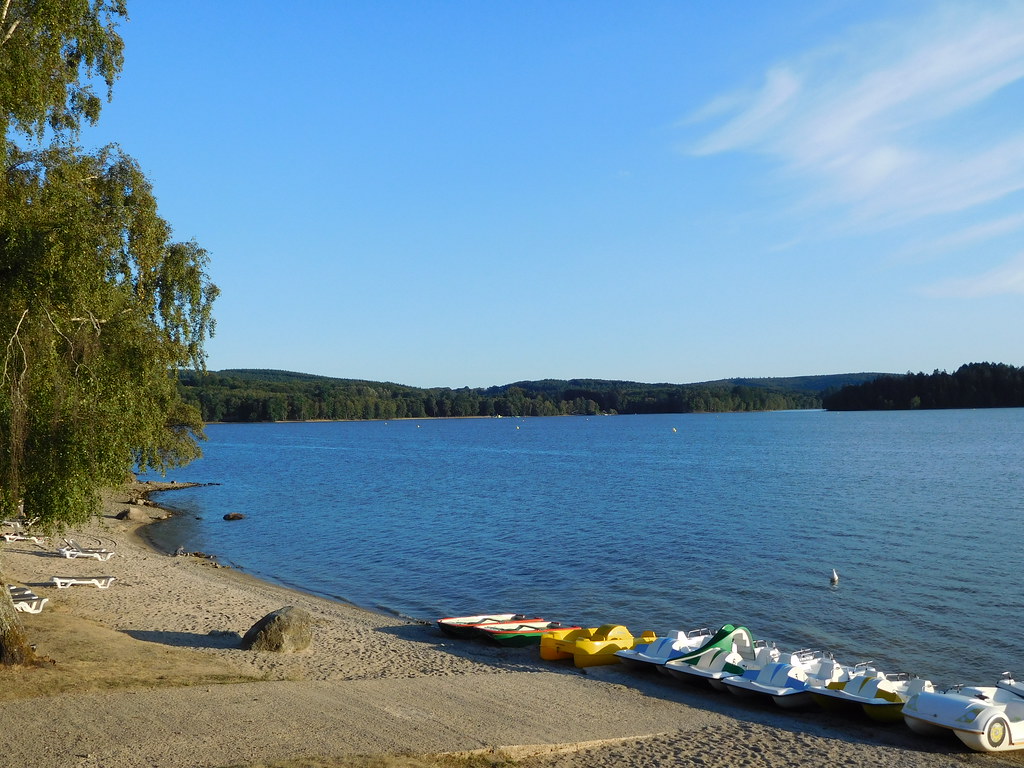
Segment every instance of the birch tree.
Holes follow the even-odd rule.
[[[133,159],[114,146],[87,153],[73,145],[83,122],[96,122],[102,100],[93,91],[99,84],[109,92],[122,66],[122,43],[115,24],[127,14],[122,0],[0,0],[0,109],[3,175],[0,191],[0,513],[11,516],[19,505],[51,530],[83,521],[96,511],[101,488],[123,483],[132,468],[166,470],[197,457],[202,424],[198,412],[180,401],[174,376],[180,367],[204,367],[204,341],[213,331],[211,305],[218,292],[207,276],[208,256],[195,242],[174,242],[169,224],[159,216],[151,186]],[[5,588],[0,599],[0,664],[27,663],[34,659]],[[18,136],[30,142],[30,149],[16,145]]]

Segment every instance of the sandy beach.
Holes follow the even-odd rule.
[[[434,626],[377,614],[265,583],[204,558],[157,553],[140,534],[141,526],[165,513],[155,506],[134,504],[143,521],[116,520],[130,499],[127,491],[110,496],[103,516],[73,535],[82,546],[100,546],[117,552],[109,562],[60,558],[54,546],[21,541],[3,544],[0,565],[8,582],[27,586],[50,600],[40,615],[21,615],[37,651],[55,662],[38,669],[0,670],[0,766],[41,768],[249,766],[434,765],[437,754],[470,755],[472,764],[562,768],[590,766],[894,766],[907,767],[1024,765],[1024,754],[984,755],[969,751],[953,738],[928,741],[904,728],[814,711],[793,713],[712,691],[632,674],[615,665],[581,670],[540,661],[535,649],[505,649],[443,637]],[[312,648],[295,654],[242,651],[239,637],[265,614],[289,604],[306,609],[316,618]],[[108,590],[83,585],[59,590],[50,583],[53,576],[115,576]],[[383,755],[404,757],[372,762]]]

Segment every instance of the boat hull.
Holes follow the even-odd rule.
[[[447,636],[465,639],[471,639],[480,637],[479,627],[514,621],[525,621],[534,622],[544,620],[538,617],[529,617],[525,614],[507,613],[495,613],[474,616],[452,617],[446,617],[437,620],[437,625],[441,632]]]
[[[780,708],[791,710],[800,710],[810,708],[814,706],[813,696],[810,691],[805,690],[795,692],[770,695],[772,699]]]
[[[869,718],[877,722],[890,724],[903,721],[903,702],[897,703],[865,703],[861,704],[862,710]]]
[[[537,621],[533,622],[525,622],[509,622],[476,627],[480,636],[502,646],[509,647],[522,647],[538,645],[547,634],[556,633],[581,629],[574,625],[567,625],[556,622]]]
[[[505,647],[522,647],[535,646],[539,644],[546,633],[543,629],[529,632],[515,632],[487,633],[486,637],[493,642]]]
[[[644,660],[629,657],[619,656],[619,660],[623,667],[633,672],[641,674],[656,674],[663,662]]]

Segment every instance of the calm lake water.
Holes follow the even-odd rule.
[[[167,477],[219,485],[164,493],[159,501],[184,513],[152,531],[165,546],[206,551],[257,576],[364,607],[420,619],[495,611],[521,611],[591,626],[609,622],[658,631],[740,622],[783,648],[825,647],[846,663],[874,658],[885,671],[911,671],[940,683],[993,682],[1005,669],[1024,674],[1024,588],[1020,560],[1024,531],[1024,409],[878,413],[780,412],[776,413],[229,425],[210,425],[204,459]],[[240,523],[221,519],[229,511],[247,515]],[[833,567],[842,576],[837,587],[828,583]]]

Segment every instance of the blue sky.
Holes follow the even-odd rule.
[[[115,140],[139,160],[178,239],[195,239],[212,254],[211,275],[223,292],[216,306],[217,334],[208,344],[209,368],[274,368],[426,386],[486,386],[527,379],[586,377],[681,383],[731,377],[947,369],[978,360],[1024,365],[1024,2],[669,2],[299,1],[285,5],[257,0],[135,2],[121,31],[126,41],[126,66],[98,126],[82,136],[88,146]]]

